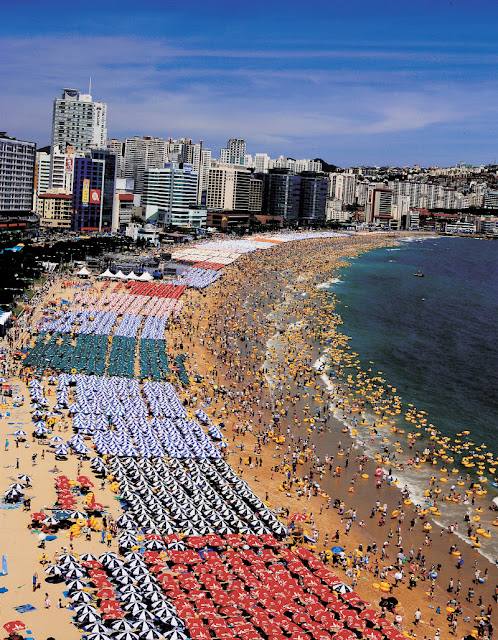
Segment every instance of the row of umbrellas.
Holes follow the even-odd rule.
[[[286,532],[285,526],[267,506],[254,494],[245,481],[238,477],[228,464],[221,459],[181,460],[177,459],[121,458],[113,457],[106,463],[100,458],[93,459],[92,466],[96,472],[113,474],[119,485],[119,496],[126,501],[129,510],[121,523],[132,530],[132,536],[127,543],[131,549],[136,543],[133,532],[140,526],[150,527],[162,535],[180,532],[190,535],[241,533],[271,534],[281,538]],[[158,549],[164,546],[157,542]]]
[[[221,454],[208,436],[194,420],[171,420],[167,418],[129,418],[115,417],[113,421],[112,430],[107,426],[99,425],[98,431],[95,427],[78,427],[81,433],[92,435],[96,450],[101,454],[137,457],[161,457],[168,456],[178,458],[218,458]],[[215,427],[208,434],[214,439],[222,436]],[[79,420],[76,424],[83,424]]]
[[[55,317],[52,321],[44,322],[39,329],[43,332],[62,333],[72,333],[77,325],[85,322],[95,315],[90,309],[78,308],[77,309],[69,310],[65,312],[60,311],[56,312]]]
[[[146,320],[142,329],[141,336],[141,340],[149,339],[154,340],[164,340],[166,323],[166,318],[160,317],[148,316]]]
[[[140,328],[143,319],[143,315],[134,315],[127,313],[123,315],[121,322],[114,332],[115,337],[119,336],[128,337],[136,337]]]
[[[221,270],[217,270],[201,268],[195,266],[189,268],[181,274],[180,278],[174,281],[174,284],[179,285],[185,284],[192,288],[198,289],[199,290],[207,287],[217,280],[222,277],[223,274]]]
[[[121,314],[126,313],[135,314],[139,314],[143,306],[145,305],[149,298],[145,296],[131,296],[128,294],[110,291],[106,291],[102,294],[85,292],[78,293],[74,302],[90,309],[95,312],[104,310],[111,311]]]
[[[140,339],[139,357],[140,377],[143,379],[148,379],[156,381],[164,380],[171,372],[169,366],[168,357],[166,352],[167,346],[166,340]],[[142,338],[144,337],[142,331]]]
[[[164,283],[157,284],[157,283],[137,283],[129,283],[127,286],[132,294],[142,295],[154,297],[179,299],[185,290],[186,285],[178,286],[172,284]]]
[[[71,601],[74,612],[73,623],[85,633],[88,640],[158,640],[162,637],[166,640],[186,640],[184,624],[178,616],[175,608],[148,567],[142,555],[138,553],[130,553],[121,559],[116,553],[110,552],[97,556],[85,552],[78,557],[71,554],[62,554],[57,563],[46,568],[46,574],[56,580],[64,579],[67,583],[67,594]]]
[[[177,298],[161,297],[129,293],[123,293],[106,291],[104,294],[90,294],[87,292],[80,293],[74,300],[85,307],[85,312],[89,311],[93,313],[100,311],[114,312],[120,315],[126,313],[133,315],[141,314],[147,316],[154,316],[167,318],[171,315],[177,315],[183,307],[183,301]]]

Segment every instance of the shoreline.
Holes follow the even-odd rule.
[[[345,538],[352,555],[359,545],[379,537],[379,529],[364,515],[365,528],[352,527],[346,539],[339,514],[331,507],[327,510],[327,502],[315,495],[309,497],[289,495],[278,490],[278,480],[283,477],[280,472],[272,471],[283,459],[284,447],[276,448],[268,434],[271,425],[284,436],[286,447],[292,442],[288,437],[291,433],[295,439],[310,437],[310,444],[316,446],[330,435],[337,435],[343,439],[348,435],[339,430],[340,421],[331,416],[329,430],[319,434],[316,428],[309,433],[303,425],[305,419],[309,422],[311,415],[311,403],[316,400],[316,408],[322,409],[324,404],[329,403],[330,398],[324,399],[325,392],[323,388],[317,389],[316,375],[312,375],[308,370],[315,361],[306,340],[309,336],[304,334],[309,328],[299,319],[298,314],[305,315],[313,306],[309,302],[315,290],[312,277],[289,283],[296,265],[289,264],[290,277],[282,277],[282,272],[273,268],[263,272],[266,278],[270,272],[283,293],[290,283],[290,299],[295,293],[295,314],[290,315],[292,321],[287,344],[293,348],[294,369],[303,373],[296,378],[304,383],[297,388],[291,378],[285,386],[293,387],[288,391],[298,391],[301,397],[289,411],[290,432],[285,432],[284,419],[272,423],[271,409],[266,409],[265,402],[271,401],[265,387],[264,377],[259,368],[267,355],[272,366],[273,353],[267,353],[265,336],[272,332],[271,320],[264,311],[270,312],[277,304],[277,290],[252,277],[257,273],[261,279],[262,271],[259,262],[271,263],[274,258],[264,254],[272,252],[280,265],[278,249],[293,256],[298,247],[280,247],[242,257],[228,269],[222,280],[209,288],[205,294],[189,293],[183,318],[173,325],[167,336],[171,345],[182,339],[186,347],[183,351],[188,351],[187,369],[203,373],[209,386],[192,387],[187,391],[180,390],[180,396],[192,403],[194,395],[203,400],[212,395],[212,406],[216,408],[216,416],[223,416],[229,447],[228,460],[263,500],[267,491],[271,505],[285,505],[302,510],[313,511],[315,521],[320,532],[317,551],[325,550],[323,544],[326,532],[331,536],[336,529],[341,529],[340,538],[341,544]],[[349,502],[358,503],[358,509],[369,511],[370,506],[377,496],[395,505],[394,493],[383,487],[378,494],[372,486],[373,471],[370,480],[358,480],[351,495],[345,486],[347,472],[340,479],[331,477],[330,469],[326,469],[324,475],[331,496],[342,496]],[[403,610],[403,627],[409,630],[414,610],[412,600],[425,607],[423,616],[430,619],[427,602],[421,594],[415,598],[406,591],[407,587],[397,587]],[[245,464],[241,450],[236,450],[244,443],[247,447],[245,453],[250,452],[257,443],[257,433],[260,433],[263,466],[255,471]],[[355,587],[362,596],[375,605],[379,592],[370,586],[374,583],[370,571],[362,571],[360,580]],[[427,555],[441,558],[451,538],[449,534],[444,536],[444,542],[434,541],[434,547],[427,548]],[[323,267],[336,272],[346,266],[347,256],[338,255],[332,266],[323,258]],[[418,530],[417,535],[403,532],[403,537],[416,547],[423,538],[423,533]],[[222,381],[225,387],[238,394],[228,400],[226,395],[212,390],[213,385],[221,385]],[[281,364],[277,360],[275,374],[284,379],[275,384],[275,388],[282,387],[285,379]],[[444,583],[438,580],[436,589],[444,612]],[[465,553],[465,575],[471,577],[471,553]],[[437,619],[442,631],[442,637],[449,637],[446,632],[445,619],[442,613]],[[303,472],[312,469],[312,455],[307,454],[308,459],[303,466]],[[491,595],[491,579],[482,591],[489,600]],[[306,412],[304,394],[312,389],[313,393],[308,393],[310,409]],[[234,431],[235,426],[238,432],[250,426],[251,430],[242,435]],[[247,296],[243,303],[239,292],[242,287]],[[308,260],[308,272],[317,265]],[[471,629],[472,625],[464,626],[459,619],[459,628]],[[327,444],[331,454],[335,450],[333,444]],[[357,467],[358,462],[352,462],[350,471]],[[380,556],[371,554],[371,563]],[[427,626],[424,631],[431,634],[431,627]],[[446,580],[445,566],[441,577]],[[295,417],[293,426],[290,417],[293,413]],[[351,248],[347,247],[344,253],[351,253]],[[284,400],[284,404],[292,404],[291,400]],[[199,301],[203,306],[199,312]],[[305,380],[311,380],[309,387]],[[46,480],[47,490],[50,483]],[[283,335],[279,332],[271,335]],[[244,335],[244,341],[239,340]]]

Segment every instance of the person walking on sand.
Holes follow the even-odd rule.
[[[32,579],[33,592],[35,592],[35,591],[37,587],[38,578],[38,574],[36,573],[34,573]]]
[[[45,596],[45,600],[44,605],[46,609],[49,609],[51,605],[50,599],[48,593],[46,593]]]
[[[421,617],[422,614],[421,613],[420,609],[418,608],[415,613],[414,620],[414,624],[417,625],[419,624]]]

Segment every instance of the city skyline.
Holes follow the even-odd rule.
[[[90,76],[94,99],[108,104],[108,137],[123,139],[134,135],[202,139],[216,158],[229,138],[245,138],[248,153],[265,152],[272,156],[319,157],[338,166],[375,165],[453,165],[460,161],[478,164],[496,163],[496,65],[498,58],[494,34],[496,4],[479,0],[471,6],[461,0],[436,4],[423,1],[409,8],[389,1],[374,4],[358,1],[353,9],[319,1],[309,11],[296,2],[242,5],[191,2],[186,8],[149,1],[138,6],[126,1],[118,5],[111,1],[104,9],[89,1],[84,14],[56,0],[48,6],[25,1],[5,7],[0,50],[2,57],[2,127],[9,135],[44,146],[50,143],[51,105],[63,86],[87,91]]]

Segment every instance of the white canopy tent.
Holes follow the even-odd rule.
[[[153,277],[149,272],[145,271],[138,277],[139,282],[140,281],[148,281],[153,280]]]
[[[87,277],[87,276],[91,275],[91,273],[86,267],[82,267],[77,273],[76,275],[81,276]]]
[[[140,278],[132,271],[128,274],[127,279],[130,280],[137,280]]]
[[[115,275],[116,278],[123,280],[127,279],[127,277],[120,269]]]
[[[114,278],[115,276],[108,268],[106,271],[99,275],[101,276],[98,277],[105,278]]]

